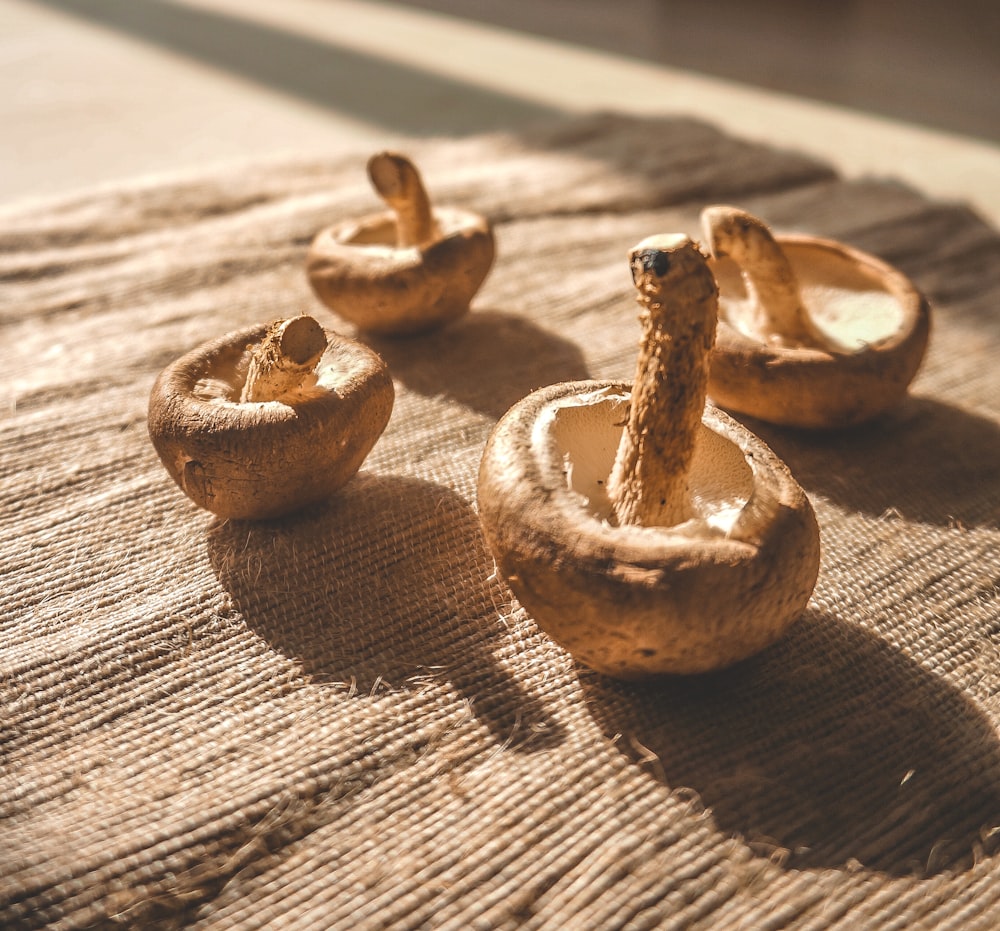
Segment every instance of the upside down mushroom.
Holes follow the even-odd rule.
[[[713,401],[728,409],[782,425],[811,428],[840,428],[863,422],[892,407],[903,398],[923,359],[929,338],[930,310],[924,297],[902,273],[873,256],[832,240],[806,235],[774,236],[760,219],[732,206],[716,205],[703,210],[702,221],[706,243],[712,253],[711,268],[720,286],[720,317],[708,391]]]
[[[531,394],[508,411],[491,434],[480,465],[478,500],[484,535],[511,590],[538,624],[582,663],[610,676],[631,680],[666,673],[696,673],[725,667],[753,654],[777,639],[805,608],[818,575],[819,531],[809,500],[784,465],[763,442],[723,412],[705,404],[708,361],[716,327],[717,289],[702,252],[685,236],[663,235],[642,240],[629,255],[639,296],[643,334],[634,382],[582,381],[554,385]]]
[[[170,476],[196,504],[223,518],[269,518],[289,513],[328,497],[351,479],[387,425],[394,402],[394,387],[385,364],[375,352],[354,340],[324,330],[312,317],[300,316],[235,331],[198,347],[168,366],[156,380],[149,399],[148,431],[154,446]]]
[[[492,228],[484,216],[456,207],[432,206],[417,167],[404,155],[380,151],[368,161],[368,178],[391,209],[340,223],[323,230],[314,239],[307,258],[307,274],[314,292],[327,307],[356,325],[360,330],[383,336],[405,336],[438,327],[465,314],[491,266],[496,252]]]

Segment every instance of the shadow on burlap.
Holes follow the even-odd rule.
[[[993,723],[966,696],[863,627],[811,610],[778,646],[728,672],[633,687],[583,673],[590,706],[606,734],[616,736],[621,751],[669,787],[694,791],[719,825],[790,869],[863,866],[896,875],[968,868],[975,859],[997,852],[999,837],[984,835],[982,826],[1000,824],[1000,746]]]
[[[271,522],[218,522],[209,532],[209,556],[221,583],[246,623],[275,649],[298,662],[312,682],[349,683],[352,694],[370,695],[380,690],[419,689],[430,678],[446,678],[466,700],[472,713],[502,742],[514,736],[510,746],[532,749],[558,742],[559,729],[548,717],[544,706],[494,655],[502,635],[501,606],[507,595],[486,552],[476,514],[463,499],[444,486],[409,477],[361,473],[349,488],[306,514]],[[433,592],[433,598],[414,595]]]
[[[892,514],[923,523],[965,526],[1000,526],[1000,424],[990,418],[926,396],[911,396],[896,410],[856,429],[815,436],[777,429],[746,418],[746,422],[790,465],[799,480],[845,509],[877,516]]]
[[[445,329],[404,340],[367,338],[367,343],[385,359],[394,375],[410,390],[426,396],[443,395],[461,405],[497,419],[526,394],[543,386],[538,380],[543,371],[550,382],[579,380],[589,377],[580,348],[572,342],[542,328],[524,317],[494,310],[479,310]]]
[[[596,116],[566,121],[524,135],[413,142],[433,198],[485,211],[497,225],[498,261],[467,319],[412,341],[371,341],[387,359],[398,391],[392,420],[358,476],[332,499],[302,514],[259,524],[212,521],[170,484],[146,437],[146,398],[159,369],[201,341],[243,325],[307,311],[344,332],[350,325],[315,302],[302,271],[306,246],[320,226],[379,207],[364,178],[365,151],[277,161],[137,182],[3,211],[0,226],[2,444],[0,647],[0,923],[9,928],[337,928],[914,927],[994,929],[999,923],[1000,447],[1000,236],[965,206],[935,203],[889,179],[839,179],[827,164],[730,137],[697,121]],[[789,464],[815,504],[824,554],[811,608],[786,638],[755,659],[716,675],[633,687],[582,670],[537,627],[496,576],[476,525],[475,484],[481,448],[498,416],[527,391],[566,378],[631,378],[638,331],[626,250],[653,231],[696,232],[703,203],[735,201],[780,227],[833,235],[892,260],[926,292],[935,310],[931,348],[910,400],[869,427],[825,436],[752,424]]]

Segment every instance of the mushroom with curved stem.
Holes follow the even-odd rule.
[[[495,255],[495,239],[487,219],[463,208],[432,206],[417,167],[403,154],[380,151],[368,161],[368,178],[391,210],[340,223],[321,231],[314,239],[307,258],[307,276],[316,295],[328,307],[357,326],[360,330],[384,336],[404,336],[439,327],[465,314],[488,273]]]
[[[709,384],[709,396],[722,407],[782,425],[813,428],[845,427],[870,419],[902,400],[923,359],[929,336],[930,312],[926,300],[903,274],[875,257],[835,241],[807,235],[774,236],[762,220],[736,207],[715,204],[701,212],[705,241],[712,254],[711,267],[720,287],[720,314]]]
[[[394,404],[394,388],[386,365],[374,351],[355,341],[323,329],[312,317],[300,316],[235,331],[194,349],[167,367],[157,379],[150,394],[148,428],[153,445],[171,477],[196,504],[223,518],[267,519],[292,512],[328,497],[351,479],[386,427]]]
[[[684,236],[657,236],[641,241],[629,255],[639,295],[643,333],[634,383],[586,381],[555,384],[527,396],[507,412],[490,435],[479,470],[478,501],[484,536],[515,595],[540,626],[584,664],[612,676],[631,680],[667,673],[695,673],[725,667],[755,653],[777,639],[804,610],[819,572],[819,532],[810,503],[785,466],[763,442],[723,412],[704,404],[717,307],[716,284],[698,247]]]

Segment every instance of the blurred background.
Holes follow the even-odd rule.
[[[973,200],[992,220],[1000,222],[1000,4],[995,0],[847,0],[813,3],[796,0],[717,0],[709,5],[666,0],[410,0],[0,0],[0,203],[52,194],[129,177],[287,153],[321,153],[348,146],[380,146],[406,135],[456,135],[517,128],[570,113],[612,109],[641,114],[691,114],[733,133],[826,157],[847,174],[895,175],[932,195]]]

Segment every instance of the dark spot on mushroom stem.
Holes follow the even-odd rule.
[[[668,271],[670,267],[670,258],[667,252],[656,249],[646,249],[636,254],[633,260],[632,269],[633,282],[637,281],[641,274],[653,273],[659,277],[663,277]]]

